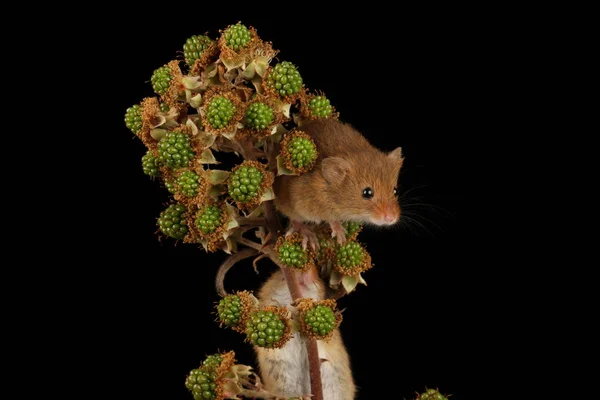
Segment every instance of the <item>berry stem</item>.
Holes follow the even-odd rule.
[[[224,288],[224,279],[227,272],[238,262],[245,259],[257,254],[257,250],[250,248],[246,248],[240,250],[232,255],[226,259],[218,270],[216,278],[216,288],[218,293],[222,298],[228,295]]]
[[[237,218],[237,220],[238,224],[242,225],[259,226],[263,226],[267,223],[266,222],[264,218],[253,218],[239,217],[241,218]]]

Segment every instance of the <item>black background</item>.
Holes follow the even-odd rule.
[[[350,15],[281,9],[279,18],[235,10],[190,10],[139,15],[116,13],[107,19],[104,29],[120,39],[99,41],[105,57],[119,62],[103,63],[106,74],[116,71],[110,98],[103,106],[110,111],[110,140],[105,142],[109,156],[102,164],[110,190],[98,191],[97,197],[108,217],[106,241],[89,245],[91,256],[109,260],[96,272],[104,293],[99,309],[105,323],[99,324],[111,362],[110,379],[119,384],[122,397],[140,397],[140,382],[152,383],[144,398],[192,399],[183,384],[188,371],[198,366],[203,357],[218,350],[234,350],[240,363],[256,365],[250,347],[238,333],[219,328],[212,314],[217,297],[213,284],[216,271],[226,254],[207,254],[193,245],[176,244],[170,240],[159,241],[156,233],[156,218],[168,200],[167,191],[142,173],[140,159],[146,150],[124,125],[123,118],[126,108],[153,94],[149,81],[154,69],[178,56],[187,37],[207,32],[213,38],[228,25],[240,21],[257,29],[259,36],[280,51],[278,59],[296,63],[307,87],[324,91],[345,120],[361,130],[374,145],[386,151],[402,145],[406,161],[399,181],[405,209],[415,221],[406,221],[391,230],[364,230],[360,238],[370,252],[376,266],[364,275],[368,283],[338,303],[346,309],[341,329],[351,359],[360,399],[382,398],[382,393],[394,393],[391,398],[409,399],[426,387],[436,387],[457,399],[474,398],[489,365],[503,352],[503,343],[494,338],[503,331],[504,313],[496,297],[502,274],[491,226],[497,218],[484,188],[496,166],[490,160],[502,128],[500,120],[490,116],[501,101],[496,94],[504,79],[500,72],[507,60],[501,58],[503,29],[489,30],[493,17],[487,11],[474,20],[461,10],[432,9],[422,13],[357,9]],[[273,268],[263,260],[258,277],[247,263],[240,264],[226,280],[227,289],[256,289]]]

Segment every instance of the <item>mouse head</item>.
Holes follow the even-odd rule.
[[[323,175],[335,195],[331,200],[342,219],[358,221],[369,224],[384,226],[395,224],[400,219],[400,209],[397,197],[397,180],[403,161],[402,149],[399,147],[389,153],[376,152],[365,152],[355,157],[328,157],[322,161],[322,167]]]

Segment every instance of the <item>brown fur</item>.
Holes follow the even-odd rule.
[[[315,142],[319,156],[316,164],[312,171],[299,176],[284,175],[277,178],[274,187],[276,198],[275,203],[280,212],[296,221],[311,222],[354,220],[365,223],[377,223],[386,212],[399,217],[400,209],[393,191],[396,185],[403,159],[399,148],[387,154],[371,145],[362,134],[349,125],[332,119],[319,119],[302,126],[302,130],[309,134]],[[361,192],[369,186],[374,192],[374,198],[364,199]],[[327,162],[322,161],[332,157]]]

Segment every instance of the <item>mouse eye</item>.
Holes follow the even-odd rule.
[[[393,192],[396,197],[397,193],[397,188],[394,188],[393,191]]]
[[[370,188],[370,187],[366,187],[368,188],[363,189],[362,194],[363,198],[368,199],[372,198],[374,195],[373,189]]]

